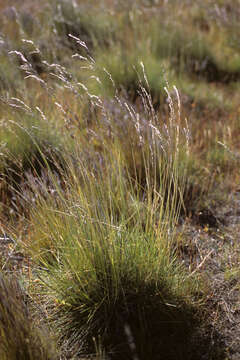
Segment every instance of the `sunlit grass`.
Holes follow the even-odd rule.
[[[164,332],[173,331],[176,337],[180,330],[177,326],[171,327],[171,321],[182,322],[185,317],[194,324],[193,316],[194,298],[198,293],[199,285],[194,278],[187,277],[185,271],[179,264],[174,254],[174,248],[179,240],[174,230],[179,211],[179,186],[184,186],[184,182],[178,181],[177,163],[169,158],[169,163],[164,165],[164,159],[159,159],[154,170],[146,157],[146,186],[139,184],[138,179],[126,176],[121,160],[113,150],[110,157],[105,155],[106,166],[100,172],[92,173],[81,157],[78,161],[78,171],[70,168],[70,176],[64,193],[59,189],[54,198],[50,197],[45,200],[40,198],[37,207],[32,210],[30,221],[32,226],[26,246],[32,257],[41,267],[37,274],[42,284],[41,290],[48,298],[49,319],[55,328],[60,330],[59,335],[63,348],[66,341],[70,349],[79,354],[88,353],[93,347],[92,338],[99,336],[104,347],[117,358],[129,353],[128,343],[125,332],[126,326],[130,326],[136,346],[136,353],[153,355],[158,351],[163,352],[166,345],[154,348],[150,345],[148,332],[154,322],[152,337],[156,337],[156,331]],[[155,172],[163,165],[164,171],[160,172],[160,178],[153,180]],[[159,323],[154,321],[155,316],[159,318]]]

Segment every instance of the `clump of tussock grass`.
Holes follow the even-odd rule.
[[[151,39],[151,47],[153,54],[159,58],[169,58],[173,68],[180,74],[188,74],[193,77],[202,79],[208,82],[215,82],[228,84],[239,79],[239,52],[235,47],[234,51],[229,40],[229,32],[225,26],[221,27],[211,19],[206,9],[199,4],[195,4],[188,9],[186,6],[176,11],[186,20],[186,25],[184,29],[175,17],[171,16],[167,23],[161,17],[161,21],[154,19],[148,22],[148,35],[145,37]],[[197,14],[201,19],[201,24],[205,20],[209,27],[209,30],[200,27],[195,23]],[[228,50],[223,53],[220,49],[219,42]],[[219,40],[217,45],[215,39],[217,35]]]
[[[16,98],[12,98],[9,102],[10,105],[20,107],[20,113],[15,112],[15,121],[1,122],[1,134],[0,138],[1,150],[1,157],[0,166],[2,179],[0,189],[1,202],[4,206],[4,216],[8,216],[10,213],[19,214],[23,211],[27,212],[29,207],[34,201],[35,194],[31,192],[29,183],[42,176],[45,182],[45,188],[55,188],[48,173],[51,170],[54,174],[59,174],[64,165],[64,161],[61,152],[62,145],[60,140],[53,134],[53,130],[50,125],[45,122],[43,124],[43,119],[39,116],[37,111],[31,113],[31,110],[24,102]],[[30,113],[24,113],[24,109],[30,112]]]
[[[156,40],[156,47],[154,51],[159,57],[166,57],[170,58],[173,66],[179,73],[183,72],[196,75],[200,77],[205,77],[207,81],[217,81],[221,78],[220,71],[217,66],[214,56],[212,53],[211,49],[206,40],[199,32],[192,34],[187,33],[180,29],[176,28],[171,32],[169,28],[159,27],[159,24],[156,31],[157,33]]]
[[[155,358],[157,352],[164,353],[167,337],[170,333],[180,342],[181,330],[187,331],[189,322],[194,328],[194,319],[191,298],[183,294],[194,294],[198,285],[191,278],[187,281],[183,270],[171,253],[171,245],[174,232],[171,227],[169,216],[175,216],[169,208],[168,217],[156,200],[139,208],[140,199],[134,199],[123,179],[114,178],[118,191],[114,193],[112,173],[105,186],[106,173],[99,186],[100,179],[85,174],[85,185],[70,186],[69,193],[65,200],[61,199],[54,204],[40,201],[39,206],[33,211],[31,221],[33,229],[29,237],[28,249],[45,270],[38,272],[42,285],[42,292],[48,297],[47,306],[51,322],[56,329],[61,329],[59,335],[61,343],[67,342],[69,350],[81,354],[92,352],[92,337],[100,336],[103,345],[113,358],[121,358],[124,354],[131,357],[131,352],[125,332],[125,327],[130,326],[133,336],[137,353]],[[145,217],[148,227],[142,228],[140,215]],[[158,347],[156,339],[160,336],[162,340]],[[115,205],[119,211],[116,215]],[[135,221],[129,226],[133,217]],[[149,343],[151,335],[153,343]],[[126,205],[131,200],[132,205]],[[169,230],[172,234],[166,235]]]
[[[88,148],[96,151],[95,141],[101,145],[96,149],[100,155],[93,170],[88,163],[88,157],[84,157],[80,147],[77,153],[81,155],[73,161],[66,160],[69,167],[65,181],[66,187],[64,193],[59,189],[57,199],[50,196],[38,198],[30,216],[31,231],[26,245],[29,252],[40,267],[38,275],[42,285],[40,291],[45,297],[45,305],[48,310],[50,323],[57,330],[62,349],[66,348],[78,356],[94,352],[94,339],[99,337],[102,345],[111,358],[134,357],[145,357],[158,358],[159,354],[164,354],[166,359],[183,358],[186,353],[181,344],[187,339],[180,334],[190,334],[190,330],[196,326],[194,297],[198,296],[199,286],[193,277],[187,277],[185,271],[178,262],[173,250],[178,242],[175,227],[179,214],[185,182],[185,172],[181,153],[187,153],[189,137],[188,130],[180,130],[180,101],[177,89],[175,89],[178,105],[178,111],[176,115],[170,92],[166,88],[170,111],[169,121],[160,124],[152,104],[150,95],[140,83],[143,114],[137,113],[136,109],[125,99],[116,96],[115,100],[119,105],[119,112],[111,113],[111,106],[100,98],[92,95],[85,89],[93,103],[102,110],[91,126]],[[169,336],[178,344],[174,350],[170,349],[168,340]],[[147,85],[147,78],[143,70],[144,81]]]
[[[53,338],[46,329],[37,326],[29,311],[29,307],[27,304],[27,296],[22,289],[15,277],[7,277],[0,273],[0,332],[1,336],[0,349],[0,356],[2,360],[36,360],[34,359],[50,360],[57,359],[57,351],[55,347]]]
[[[115,23],[112,16],[105,11],[100,13],[98,8],[95,9],[92,5],[80,4],[75,4],[72,2],[63,0],[57,3],[54,19],[54,25],[57,33],[63,43],[67,46],[74,50],[80,50],[76,47],[76,43],[72,39],[68,37],[68,34],[78,37],[92,50],[99,47],[102,49],[110,46],[115,36]]]

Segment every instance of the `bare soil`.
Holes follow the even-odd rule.
[[[240,254],[240,191],[235,191],[229,195],[227,203],[215,211],[214,218],[212,213],[209,214],[209,223],[215,226],[210,226],[207,222],[207,216],[204,218],[200,216],[197,220],[205,220],[201,223],[197,224],[192,221],[185,221],[183,226],[184,230],[185,244],[181,250],[181,255],[183,263],[194,273],[198,273],[204,278],[208,288],[209,296],[207,301],[207,305],[210,310],[210,316],[207,322],[209,327],[204,329],[212,339],[212,348],[203,350],[202,355],[202,359],[213,359],[236,360],[240,359],[240,272],[239,268]],[[223,351],[219,352],[213,349],[217,346],[221,347]]]

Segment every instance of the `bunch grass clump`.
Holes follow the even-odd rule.
[[[105,11],[99,12],[99,8],[90,7],[91,11],[91,16],[89,13],[89,5],[83,4],[79,4],[79,6],[74,5],[74,3],[70,1],[60,1],[55,5],[54,24],[57,34],[66,46],[76,50],[76,45],[68,35],[70,33],[74,36],[79,37],[87,45],[89,49],[93,50],[99,47],[104,48],[108,48],[116,37],[116,27],[113,18],[109,12]]]
[[[104,349],[113,358],[140,356],[149,356],[154,359],[159,353],[164,354],[169,348],[168,335],[180,342],[181,332],[189,333],[190,325],[195,328],[194,303],[200,287],[193,277],[187,277],[184,268],[178,263],[175,251],[178,242],[175,227],[183,201],[183,195],[186,178],[183,153],[187,159],[189,136],[187,128],[183,132],[180,128],[180,101],[178,92],[175,87],[177,105],[175,109],[170,91],[166,88],[170,106],[169,120],[161,124],[154,110],[150,95],[140,83],[141,114],[123,98],[116,96],[115,100],[119,107],[115,117],[108,102],[104,103],[100,97],[88,95],[102,110],[92,123],[89,137],[88,152],[77,146],[74,157],[66,158],[68,168],[64,180],[64,191],[58,186],[55,196],[39,197],[31,211],[30,218],[31,229],[26,247],[39,268],[37,276],[41,283],[40,293],[44,295],[50,322],[54,328],[59,329],[59,341],[63,350],[66,346],[74,355],[81,356],[94,352],[94,340],[99,338]],[[179,346],[169,352],[169,359],[175,358],[180,350]],[[148,84],[146,75],[142,64],[144,81]],[[129,330],[133,339],[133,346],[129,338]],[[159,344],[158,335],[162,339]]]
[[[61,343],[67,342],[71,349],[79,354],[89,353],[93,346],[92,338],[101,337],[101,342],[112,355],[118,358],[130,351],[125,332],[125,326],[129,325],[133,332],[138,352],[145,354],[149,351],[155,353],[156,349],[142,347],[141,343],[147,339],[147,328],[151,328],[156,316],[159,320],[152,330],[154,338],[159,331],[164,336],[164,329],[179,335],[180,329],[174,324],[171,328],[171,321],[176,322],[180,321],[184,328],[185,315],[188,323],[193,315],[191,295],[196,294],[198,286],[192,279],[186,280],[186,275],[173,254],[174,238],[173,224],[170,224],[169,216],[175,216],[172,209],[163,209],[156,199],[145,204],[133,194],[124,184],[114,179],[118,188],[117,194],[103,179],[86,176],[86,184],[78,185],[76,190],[71,185],[71,192],[66,199],[59,199],[56,204],[43,203],[33,212],[31,220],[34,230],[30,233],[28,248],[34,258],[44,270],[37,272],[42,284],[42,291],[49,299],[47,305],[51,321],[56,329],[61,329],[59,335]],[[102,181],[101,187],[94,182]],[[158,350],[163,352],[164,346]]]
[[[0,190],[1,202],[4,206],[3,216],[9,217],[10,213],[15,213],[15,215],[26,212],[34,199],[35,195],[30,189],[30,183],[39,177],[45,180],[45,185],[50,187],[53,185],[48,175],[48,170],[57,173],[64,167],[64,161],[60,151],[63,147],[63,143],[55,130],[47,120],[44,121],[37,110],[33,111],[24,102],[17,98],[11,98],[6,106],[8,109],[6,112],[7,116],[13,116],[14,120],[10,118],[0,124],[1,133],[0,138],[0,142],[1,156],[0,160],[1,182]],[[11,107],[16,108],[15,114],[9,108]]]

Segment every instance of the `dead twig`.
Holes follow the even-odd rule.
[[[199,271],[204,264],[213,252],[214,250],[212,249],[203,259],[199,265],[194,269],[195,270],[191,272],[188,276],[189,277],[193,276],[197,271]]]

